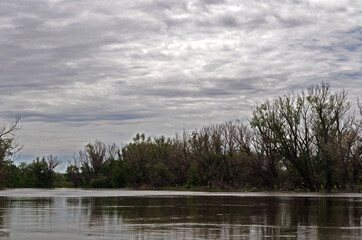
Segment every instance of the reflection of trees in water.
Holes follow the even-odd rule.
[[[7,207],[8,209],[8,199],[5,197],[0,197],[0,228],[3,228],[4,226],[4,219],[6,212]]]
[[[103,209],[105,206],[103,203],[103,199],[101,198],[93,198],[89,199],[88,203],[90,207],[89,210],[90,219],[89,226],[92,227],[98,227],[104,225],[103,214]],[[82,203],[83,205],[83,202]]]
[[[340,240],[344,234],[348,233],[348,235],[357,237],[362,235],[361,222],[362,212],[360,199],[356,198],[348,198],[348,200],[341,198],[323,199],[318,199],[318,217],[319,235],[322,236],[328,234],[332,236],[340,236]],[[338,226],[341,228],[335,228],[332,226]],[[359,226],[359,229],[355,228]]]
[[[55,198],[8,198],[0,197],[0,237],[7,238],[7,229],[17,230],[29,227],[31,222],[38,230],[48,229],[52,231],[57,228],[53,224],[65,224],[58,226],[80,232],[86,236],[91,236],[96,239],[101,239],[107,236],[118,236],[122,235],[123,239],[131,238],[176,239],[194,238],[205,239],[234,239],[277,238],[326,239],[359,238],[362,234],[361,224],[362,208],[361,198],[338,198],[334,197],[324,198],[298,197],[198,197],[143,197]],[[67,208],[63,208],[65,203]]]
[[[17,214],[24,215],[22,216],[30,219],[40,225],[44,226],[50,224],[53,215],[54,199],[52,198],[11,198],[10,201],[10,207],[11,209],[17,211],[21,211],[19,212],[14,212],[11,214]]]
[[[9,235],[10,234],[2,230],[7,228],[5,219],[6,217],[8,206],[8,198],[6,197],[0,197],[0,238],[4,237],[8,237]]]
[[[243,198],[235,197],[203,197],[141,198],[107,198],[108,201],[94,200],[92,210],[95,219],[102,219],[102,214],[113,219],[122,218],[123,223],[133,224],[133,230],[139,233],[145,233],[152,230],[160,230],[191,231],[193,236],[197,236],[205,238],[229,238],[234,235],[243,236],[279,236],[286,235],[305,238],[314,238],[331,235],[339,237],[348,234],[358,236],[361,232],[357,229],[343,229],[339,227],[360,227],[361,209],[357,201],[348,202],[337,198],[294,198],[258,197],[254,198],[248,197]]]
[[[32,230],[39,229],[50,229],[52,223],[56,217],[54,213],[54,198],[8,198],[0,197],[0,238],[4,236],[9,237],[9,232],[19,229],[23,229],[28,228],[32,226],[36,227]]]
[[[102,231],[114,231],[141,236],[147,236],[152,233],[158,235],[160,239],[181,238],[227,239],[274,237],[290,236],[294,238],[316,239],[331,236],[338,238],[345,236],[358,236],[362,233],[360,229],[361,205],[355,198],[349,202],[339,198],[303,198],[287,197],[281,198],[271,197],[134,197],[106,197],[102,198],[89,198],[67,199],[67,206],[78,206],[78,211],[83,219],[87,219],[87,226],[93,230],[92,235],[101,236]],[[353,229],[341,229],[341,227],[354,227],[360,227]]]
[[[66,207],[68,218],[72,220],[77,220],[73,223],[79,226],[76,228],[85,231],[86,235],[98,238],[104,235],[104,232],[99,230],[104,226],[109,229],[109,222],[105,222],[103,215],[104,209],[108,206],[104,202],[106,198],[86,197],[73,197],[66,199]]]
[[[76,217],[77,216],[81,218],[82,219],[89,219],[88,225],[91,227],[101,226],[104,225],[103,214],[104,209],[107,207],[106,198],[101,198],[91,197],[89,198],[67,198],[66,202],[67,206],[68,214],[70,214],[72,218]]]

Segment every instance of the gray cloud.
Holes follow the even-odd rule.
[[[66,123],[85,124],[90,122],[103,121],[113,121],[122,122],[126,120],[130,120],[148,118],[153,118],[152,114],[141,114],[140,112],[136,113],[107,113],[97,114],[100,112],[98,108],[97,110],[93,110],[88,112],[83,111],[79,113],[66,113],[61,115],[58,113],[41,113],[29,111],[25,112],[18,113],[12,112],[6,112],[1,115],[5,116],[12,117],[17,114],[18,114],[20,118],[27,122],[33,121],[36,122],[53,122]]]
[[[19,141],[24,147],[24,156],[50,153],[65,156],[71,155],[89,141],[99,139],[109,142],[126,143],[137,132],[172,135],[177,130],[199,128],[206,124],[229,120],[249,118],[252,106],[268,98],[285,93],[290,89],[297,90],[322,81],[329,81],[334,88],[347,88],[352,100],[360,96],[362,79],[362,25],[362,7],[359,1],[348,0],[334,1],[251,1],[167,0],[143,1],[133,0],[117,1],[23,0],[0,2],[0,104],[1,122],[8,123],[17,115],[21,115],[23,128],[19,133]]]

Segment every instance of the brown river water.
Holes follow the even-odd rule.
[[[105,190],[59,189],[48,190],[35,189],[0,190],[0,239],[38,240],[91,239],[188,239],[362,239],[362,194],[307,194],[271,193],[217,193],[195,192],[161,191]]]

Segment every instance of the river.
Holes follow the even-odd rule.
[[[45,190],[41,189],[15,189],[0,191],[0,239],[18,239],[37,240],[50,239],[55,240],[74,239],[186,239],[361,239],[362,233],[362,194],[316,194],[304,193],[300,194],[280,193],[223,193],[164,191],[102,190],[62,189]]]

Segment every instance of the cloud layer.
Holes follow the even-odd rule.
[[[84,0],[80,1],[62,0],[22,0],[0,2],[0,110],[1,122],[7,123],[20,114],[23,128],[19,133],[19,142],[24,146],[23,155],[55,154],[69,157],[90,141],[100,139],[108,142],[127,143],[136,132],[144,132],[148,134],[172,136],[174,132],[184,129],[191,130],[207,124],[237,119],[246,119],[250,114],[251,107],[267,98],[286,93],[290,89],[298,90],[322,81],[329,81],[335,89],[346,88],[352,101],[362,93],[362,4],[360,0],[318,1],[295,0],[263,1],[158,0],[150,1],[127,0],[121,1],[110,0],[102,1]]]

